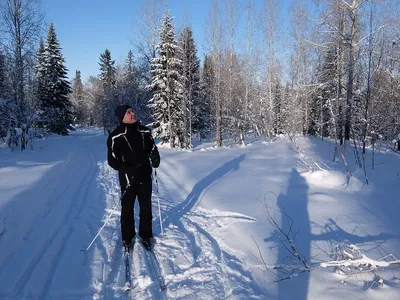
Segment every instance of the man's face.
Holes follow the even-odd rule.
[[[128,124],[132,124],[136,122],[137,121],[136,116],[132,108],[128,108],[126,112],[122,121],[123,123]]]

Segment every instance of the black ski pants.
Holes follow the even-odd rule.
[[[139,180],[131,187],[129,187],[121,202],[122,207],[121,212],[121,224],[122,240],[128,243],[130,243],[133,238],[136,234],[134,216],[134,205],[136,197],[138,198],[140,211],[139,214],[139,233],[140,237],[145,239],[148,238],[153,237],[152,226],[152,205],[151,201],[152,187],[152,182],[150,177],[148,180]]]

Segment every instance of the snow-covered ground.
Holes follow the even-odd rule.
[[[377,153],[375,170],[369,174],[370,184],[364,185],[363,173],[354,166],[352,152],[348,153],[353,178],[347,179],[343,164],[332,162],[334,144],[314,138],[296,140],[301,152],[284,136],[271,143],[255,141],[244,147],[215,148],[212,144],[199,144],[193,151],[173,150],[161,147],[161,165],[158,171],[159,192],[153,194],[153,222],[156,239],[155,251],[168,287],[164,292],[159,291],[146,254],[141,245],[136,243],[131,264],[133,288],[129,295],[123,290],[125,271],[119,225],[119,187],[115,172],[106,163],[106,138],[100,129],[82,127],[67,137],[52,136],[35,144],[35,148],[22,153],[0,152],[0,299],[282,299],[400,299],[400,270],[394,266],[378,272],[383,275],[384,285],[379,287],[373,283],[378,280],[369,273],[360,273],[350,277],[336,273],[326,268],[316,268],[320,262],[332,260],[330,253],[344,243],[357,245],[368,257],[378,260],[390,254],[396,257],[400,249],[400,174],[400,155],[388,152]],[[307,258],[314,269],[291,279],[274,283],[278,278],[264,267],[261,260],[270,267],[282,264],[293,265],[280,241],[282,237],[268,221],[265,208],[268,204],[274,218],[284,232],[290,231],[290,222],[279,212],[283,210],[292,218],[297,251]],[[88,251],[84,251],[105,221],[111,213],[111,218],[99,237]],[[161,235],[157,204],[160,200],[164,235]]]

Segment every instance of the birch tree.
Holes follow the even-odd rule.
[[[244,137],[243,133],[244,129],[244,119],[243,115],[244,111],[244,97],[240,96],[239,80],[241,69],[238,65],[239,63],[239,57],[236,50],[237,46],[236,40],[238,35],[238,25],[241,15],[241,9],[240,2],[236,0],[225,0],[226,24],[227,38],[226,57],[225,78],[226,93],[225,102],[224,118],[226,121],[226,125],[231,133],[244,145]]]
[[[212,99],[215,115],[215,131],[216,143],[218,147],[221,147],[223,142],[222,139],[223,124],[222,123],[222,70],[221,72],[222,64],[222,36],[221,11],[220,4],[219,0],[213,0],[209,18],[210,18],[208,30],[208,35],[210,46],[211,58],[214,71],[214,77],[215,81],[213,85]]]
[[[12,101],[8,111],[11,113],[8,116],[9,121],[8,128],[8,135],[9,137],[15,126],[22,128],[23,132],[20,139],[26,139],[25,135],[30,126],[28,117],[31,113],[27,104],[28,103],[25,91],[27,87],[26,77],[28,68],[32,67],[35,46],[43,30],[43,15],[41,11],[40,1],[32,0],[4,0],[0,2],[1,24],[1,28],[3,32],[3,43],[5,51],[5,55],[9,58],[10,81],[12,87],[10,96]],[[23,143],[21,140],[21,147],[23,150]]]
[[[257,118],[255,117],[257,110],[255,106],[256,98],[256,93],[254,88],[256,80],[256,59],[254,41],[255,36],[256,32],[256,16],[254,3],[252,0],[248,0],[245,9],[245,15],[246,19],[245,28],[246,43],[245,48],[244,69],[243,71],[244,75],[245,87],[244,96],[243,115],[245,124],[244,129],[245,133],[251,126],[258,131]],[[243,137],[240,138],[243,140]]]
[[[273,88],[276,83],[276,79],[274,75],[276,71],[276,57],[275,53],[276,41],[276,29],[278,17],[277,11],[278,1],[276,0],[265,0],[263,4],[263,18],[265,26],[263,29],[264,31],[265,40],[267,45],[267,65],[266,69],[267,87],[268,111],[268,117],[266,132],[271,137],[274,131],[275,133],[277,128],[274,128],[274,107]]]
[[[308,21],[308,12],[305,6],[302,2],[296,2],[291,8],[290,12],[291,34],[293,41],[293,48],[290,60],[290,86],[293,91],[290,100],[287,102],[289,107],[288,108],[292,122],[288,123],[289,127],[286,128],[286,132],[291,134],[299,131],[305,135],[308,130],[309,100],[307,94],[307,83],[309,83],[309,67],[310,48],[306,41],[309,39],[311,26]]]

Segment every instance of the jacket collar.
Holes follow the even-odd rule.
[[[140,121],[135,122],[137,123],[131,124],[126,124],[121,122],[119,126],[117,127],[119,132],[125,132],[126,130],[130,130],[137,129],[139,127],[140,123]]]

